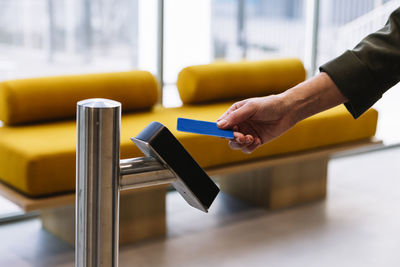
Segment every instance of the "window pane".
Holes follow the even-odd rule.
[[[212,14],[214,58],[223,58],[229,60],[238,60],[245,58],[252,60],[256,60],[265,59],[273,57],[298,57],[303,60],[304,54],[305,27],[304,4],[302,0],[287,0],[283,1],[263,0],[244,1],[213,0],[212,5],[213,12]]]
[[[149,34],[156,34],[156,0],[37,0],[33,1],[17,0],[0,0],[0,45],[2,52],[0,56],[0,80],[22,77],[28,77],[74,73],[127,70],[137,67],[144,67],[154,73],[156,63],[154,55],[155,50],[149,53],[147,47],[154,48],[150,45],[144,45],[140,38],[141,36],[147,43]]]

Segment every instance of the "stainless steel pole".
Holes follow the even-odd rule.
[[[78,102],[77,107],[77,174],[76,197],[76,230],[75,267],[90,267],[97,266],[118,267],[118,240],[119,210],[119,174],[120,152],[120,126],[121,106],[119,102],[103,99],[91,99]]]

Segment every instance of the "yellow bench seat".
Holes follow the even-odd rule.
[[[130,137],[135,136],[151,121],[158,121],[167,126],[200,165],[205,168],[238,162],[246,161],[269,156],[300,151],[368,138],[374,136],[377,122],[377,112],[372,109],[355,121],[344,107],[340,106],[313,116],[299,123],[292,129],[285,134],[248,155],[238,151],[231,150],[225,139],[180,132],[176,131],[176,123],[177,117],[184,117],[203,120],[215,121],[233,102],[215,104],[185,106],[177,108],[169,108],[155,107],[151,111],[123,114],[121,132],[121,158],[126,158],[142,156],[140,152],[130,140]],[[75,185],[75,167],[76,125],[75,121],[58,121],[60,122],[41,123],[29,125],[7,126],[0,127],[0,180],[28,196],[38,197],[74,191]]]

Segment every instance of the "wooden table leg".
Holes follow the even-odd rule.
[[[295,162],[291,162],[254,170],[250,170],[239,173],[231,174],[217,177],[221,190],[241,199],[270,209],[276,209],[290,207],[299,204],[326,198],[327,175],[328,157],[323,157],[316,159],[307,159]]]
[[[119,238],[120,244],[129,243],[157,237],[164,237],[166,234],[166,204],[165,200],[166,194],[166,186],[159,186],[148,189],[140,189],[127,192],[121,192],[120,207],[120,217]],[[75,205],[71,204],[64,206],[42,210],[40,216],[43,228],[52,233],[61,239],[73,245],[75,237]]]

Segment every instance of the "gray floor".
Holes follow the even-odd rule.
[[[329,195],[325,201],[276,212],[270,212],[252,207],[221,193],[209,214],[203,214],[189,207],[175,194],[168,194],[168,223],[169,235],[167,239],[149,241],[135,245],[125,246],[120,249],[120,266],[292,266],[375,266],[400,266],[400,216],[399,212],[400,194],[400,147],[349,157],[345,157],[332,160],[329,167]],[[74,253],[72,248],[41,229],[40,222],[36,219],[17,223],[0,225],[0,266],[73,266]]]

